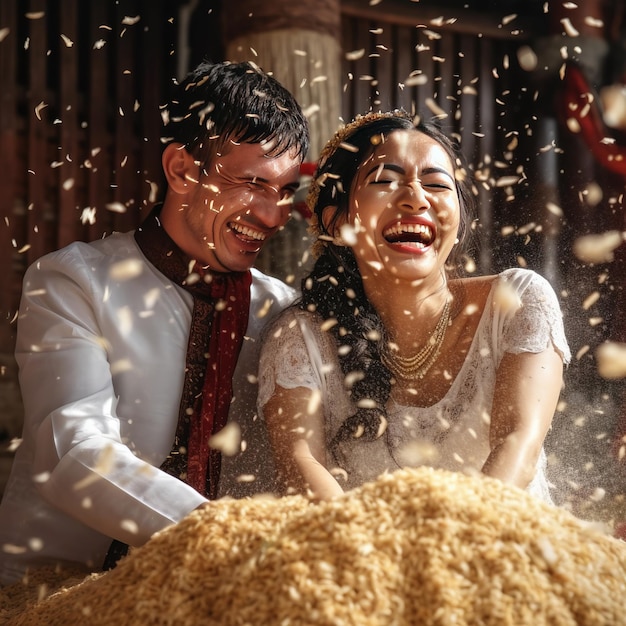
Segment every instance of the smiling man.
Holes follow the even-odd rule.
[[[0,584],[18,581],[28,568],[63,563],[79,564],[92,571],[100,570],[112,542],[141,546],[155,532],[177,521],[218,495],[221,475],[250,493],[272,489],[272,468],[263,457],[262,432],[255,427],[255,410],[258,337],[265,322],[294,298],[293,289],[251,268],[265,241],[286,223],[308,145],[308,125],[296,100],[274,79],[251,64],[201,64],[179,85],[163,116],[165,135],[162,162],[167,184],[165,198],[135,232],[115,234],[93,243],[76,242],[37,261],[25,275],[16,350],[25,409],[23,438],[0,509]],[[228,423],[230,437],[213,438]],[[244,445],[253,436],[255,446]]]

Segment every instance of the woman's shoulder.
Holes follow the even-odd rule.
[[[323,321],[320,315],[313,311],[309,311],[301,308],[298,302],[295,302],[283,309],[276,315],[273,318],[270,323],[270,326],[278,327],[287,326],[293,327],[295,324],[302,323],[309,325],[319,325],[323,323]]]
[[[263,335],[266,342],[272,339],[281,343],[306,334],[317,334],[316,331],[322,326],[323,322],[322,318],[317,313],[301,309],[297,302],[285,308],[273,317],[265,327]]]
[[[529,285],[534,284],[549,285],[549,281],[536,271],[527,268],[513,267],[505,270],[496,276],[499,280],[511,285],[516,285],[521,288],[525,288]]]
[[[497,274],[485,275],[461,278],[459,281],[463,288],[469,295],[473,295],[487,292],[500,285],[505,285],[519,293],[523,293],[529,286],[533,285],[541,289],[553,290],[548,280],[535,271],[527,268],[513,267],[504,270]]]

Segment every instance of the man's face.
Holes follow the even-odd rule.
[[[181,248],[199,262],[207,265],[215,271],[246,271],[252,267],[265,241],[286,224],[290,216],[294,194],[298,187],[300,159],[292,150],[275,157],[267,156],[268,146],[256,143],[231,144],[204,168],[200,168],[198,181],[190,180],[191,191],[188,195],[188,205],[181,210],[177,242]]]

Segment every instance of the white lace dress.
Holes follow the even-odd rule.
[[[341,472],[339,479],[345,489],[353,488],[385,472],[409,465],[426,465],[456,471],[480,471],[489,454],[489,423],[497,369],[504,353],[541,352],[552,343],[567,364],[571,358],[564,332],[561,312],[554,290],[544,278],[530,270],[515,268],[502,272],[494,281],[466,360],[448,392],[440,401],[429,407],[402,406],[390,400],[388,404],[388,429],[381,438],[370,442],[355,440],[340,444]],[[262,350],[259,372],[259,415],[277,384],[284,388],[306,387],[320,392],[330,468],[336,467],[329,446],[340,425],[355,409],[344,387],[334,337],[320,328],[321,317],[294,307],[283,312],[269,328]],[[551,501],[545,473],[546,456],[542,450],[535,477],[527,490],[545,501]],[[497,285],[504,283],[519,299],[520,307],[504,306],[495,295]]]

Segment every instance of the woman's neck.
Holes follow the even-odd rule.
[[[365,293],[378,313],[389,335],[389,339],[397,344],[400,354],[410,354],[421,348],[429,339],[443,311],[446,301],[450,301],[452,297],[446,279],[442,277],[439,285],[409,285],[403,282],[385,284],[383,288],[378,282],[375,287],[364,282]]]

